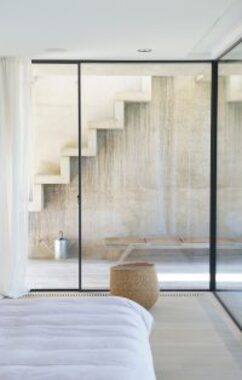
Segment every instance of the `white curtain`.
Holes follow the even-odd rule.
[[[25,285],[25,274],[28,246],[28,199],[30,155],[30,124],[29,120],[30,100],[30,60],[19,58],[0,58],[0,295],[14,298],[22,295],[27,292]]]

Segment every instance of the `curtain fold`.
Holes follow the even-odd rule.
[[[28,201],[30,170],[30,85],[30,60],[21,58],[0,58],[0,295],[15,298],[27,293],[27,289],[25,285],[25,273],[28,250]]]

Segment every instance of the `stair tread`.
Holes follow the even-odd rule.
[[[51,174],[45,173],[47,174],[39,174],[35,176],[34,183],[37,184],[67,184],[69,183],[68,179],[64,177],[60,174]]]
[[[78,147],[69,147],[62,149],[61,154],[62,156],[73,157],[77,157],[78,155]]]
[[[105,130],[112,129],[124,129],[120,127],[119,124],[118,120],[111,118],[113,119],[109,119],[97,120],[89,121],[88,124],[89,129],[101,129]]]
[[[123,92],[116,95],[116,100],[121,100],[125,102],[149,102],[151,99],[151,97],[149,93],[145,93],[140,91],[141,92]]]

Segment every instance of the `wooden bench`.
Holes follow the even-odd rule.
[[[109,237],[105,239],[105,243],[107,247],[113,249],[111,251],[116,250],[116,256],[118,250],[119,263],[121,263],[127,259],[131,252],[135,249],[145,250],[148,249],[163,249],[167,250],[180,249],[184,250],[187,249],[204,249],[209,248],[209,238],[190,238],[174,237],[152,236],[141,237],[133,236],[129,236],[127,237]],[[222,238],[218,240],[218,245],[224,245],[224,248],[242,249],[242,241],[231,239],[224,239]]]

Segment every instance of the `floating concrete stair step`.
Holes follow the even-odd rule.
[[[62,157],[63,156],[72,157],[78,157],[78,147],[65,147],[67,148],[63,148],[61,152]]]
[[[58,175],[42,174],[43,175],[39,174],[41,175],[36,175],[35,180],[35,184],[39,184],[43,185],[50,184],[68,184],[70,183],[69,178],[67,178],[61,175],[56,174]]]
[[[137,102],[145,102],[145,103],[150,101],[150,99],[149,95],[145,94],[141,92],[133,92],[135,93],[129,92],[130,93],[126,92],[128,93],[121,93],[117,95],[116,96],[116,100],[120,100],[128,103]]]
[[[32,189],[32,201],[29,201],[29,211],[32,212],[37,212],[41,211],[44,207],[44,189],[42,185],[43,184],[33,184]]]
[[[32,187],[32,201],[29,202],[29,211],[34,212],[40,212],[44,207],[44,185],[51,184],[70,184],[70,173],[71,157],[78,157],[78,148],[74,147],[70,148],[65,148],[61,151],[60,166],[60,174],[47,173],[39,174],[34,177],[34,183]]]
[[[50,173],[36,175],[34,179],[35,184],[69,184],[70,182],[70,156],[61,156],[60,163],[60,173],[58,174],[48,174]]]
[[[101,130],[118,129],[123,129],[121,125],[120,127],[119,120],[111,119],[103,119],[105,120],[90,121],[88,124],[88,128],[91,129]]]

